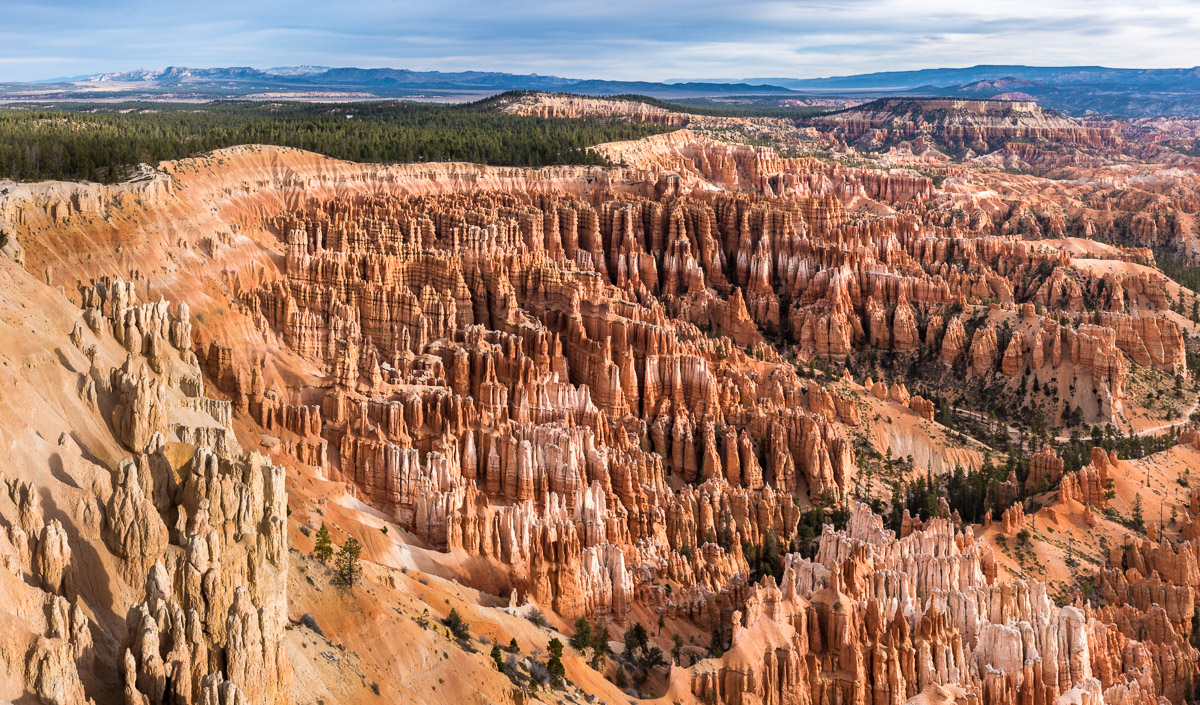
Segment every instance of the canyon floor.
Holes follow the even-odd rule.
[[[0,497],[0,699],[20,703],[707,703],[779,705],[1192,702],[1200,645],[1200,435],[1197,424],[1200,301],[1189,285],[1200,256],[1198,126],[1185,120],[1076,121],[1019,101],[880,101],[807,120],[697,116],[649,104],[533,94],[497,107],[520,115],[650,122],[679,129],[639,140],[595,146],[614,166],[529,169],[460,163],[361,165],[285,148],[251,144],[152,166],[123,184],[0,182],[0,440],[7,452]],[[318,560],[321,526],[335,550],[361,546],[361,576],[348,585],[338,559]]]

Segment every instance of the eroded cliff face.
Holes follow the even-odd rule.
[[[243,148],[164,165],[153,186],[32,188],[3,202],[3,217],[19,226],[27,267],[63,288],[82,309],[69,324],[72,401],[86,408],[106,451],[89,450],[100,480],[76,481],[90,534],[75,540],[69,523],[38,520],[31,486],[11,485],[14,561],[45,594],[67,592],[78,580],[71,556],[100,555],[121,589],[60,607],[56,629],[29,630],[34,657],[18,673],[55,703],[91,693],[89,679],[122,688],[128,702],[213,701],[279,702],[287,696],[284,474],[339,487],[336,503],[404,530],[368,541],[368,558],[387,565],[396,542],[428,551],[456,579],[517,606],[538,605],[566,623],[581,615],[619,625],[651,619],[691,636],[689,668],[671,676],[674,696],[729,703],[904,702],[923,693],[929,702],[1179,702],[1196,655],[1187,644],[1188,570],[1126,569],[1154,547],[1109,558],[1101,608],[1078,596],[1056,606],[1043,584],[1003,577],[988,544],[950,518],[906,522],[897,540],[864,505],[855,504],[847,531],[822,534],[814,561],[800,558],[800,515],[815,503],[851,500],[873,410],[902,413],[914,429],[934,429],[936,405],[913,385],[812,376],[808,363],[864,361],[882,355],[931,366],[952,388],[999,387],[1021,395],[1032,377],[1052,415],[1078,408],[1088,422],[1121,424],[1132,407],[1130,370],[1186,375],[1185,331],[1152,273],[1097,268],[1003,226],[1002,210],[987,196],[967,219],[949,209],[956,199],[920,174],[848,168],[677,132],[635,143],[604,146],[621,168],[527,170],[452,164],[382,167],[343,164],[288,150]],[[1028,481],[1059,492],[1064,507],[1103,506],[1111,457],[1064,476],[1061,458],[1043,450]],[[751,579],[767,546],[788,554],[782,581]],[[1012,538],[1038,520],[1015,504],[997,523]],[[110,613],[93,648],[78,627],[99,605]],[[90,652],[113,676],[78,665],[79,680],[48,678]],[[308,517],[321,516],[320,501],[299,493]],[[1162,547],[1186,563],[1190,548]]]
[[[10,310],[7,330],[18,331],[4,353],[31,360],[48,355],[36,379],[18,371],[6,373],[5,396],[9,410],[2,434],[19,450],[5,471],[0,500],[0,553],[4,567],[4,661],[0,698],[47,703],[287,703],[289,668],[280,646],[287,618],[285,583],[288,561],[284,523],[286,508],[282,469],[260,454],[242,455],[230,426],[229,404],[203,396],[204,380],[191,347],[187,307],[140,303],[125,281],[102,281],[79,288],[86,308],[79,309],[5,260],[0,276]]]
[[[669,239],[672,221],[683,231],[686,212],[643,202],[606,201],[598,210],[582,201],[493,196],[476,198],[373,199],[357,203],[317,202],[280,223],[288,238],[284,279],[246,294],[243,306],[297,351],[332,370],[332,387],[306,391],[302,406],[293,402],[301,390],[266,390],[257,372],[214,375],[268,427],[296,431],[301,456],[332,468],[431,546],[488,557],[503,565],[515,589],[569,618],[608,611],[623,617],[633,602],[633,567],[651,565],[692,590],[711,593],[744,567],[739,541],[762,542],[767,534],[785,546],[794,536],[796,508],[786,497],[843,493],[853,454],[837,423],[854,420],[853,408],[776,364],[754,362],[742,349],[678,320],[686,307],[702,307],[706,326],[740,326],[748,347],[774,359],[741,304],[727,303],[705,292],[703,274],[681,236],[660,271],[642,243]],[[713,545],[700,566],[672,557],[721,530],[740,538],[724,548]],[[700,257],[724,258],[724,251],[711,238]],[[210,347],[207,366],[222,353]],[[694,218],[714,215],[703,207]]]
[[[1103,583],[1112,604],[1123,604],[1117,591],[1151,593],[1120,608],[1093,609],[1077,597],[1071,604],[1057,605],[1048,598],[1044,582],[996,582],[991,551],[971,534],[957,533],[950,519],[936,519],[898,540],[866,506],[855,503],[845,531],[825,530],[814,562],[791,555],[779,586],[771,578],[752,590],[740,609],[730,614],[731,650],[720,662],[706,664],[693,681],[693,691],[700,699],[727,703],[906,702],[921,695],[935,702],[980,703],[1019,702],[1155,703],[1161,696],[1178,703],[1189,680],[1195,653],[1185,640],[1190,626],[1172,622],[1171,612],[1159,604],[1192,604],[1187,565],[1194,569],[1197,558],[1188,546],[1182,556],[1165,547],[1130,547],[1127,562],[1139,564],[1126,581],[1119,567],[1106,572],[1117,584]],[[1145,553],[1165,564],[1182,563],[1182,567],[1146,582]]]
[[[813,701],[899,702],[940,686],[963,688],[968,702],[1052,701],[1061,695],[1123,703],[1181,697],[1193,656],[1172,660],[1181,631],[1165,632],[1143,646],[1127,645],[1080,600],[1075,607],[1054,607],[1041,583],[995,584],[986,548],[944,522],[895,540],[869,528],[882,555],[859,567],[827,536],[813,565],[794,560],[790,570],[809,572],[807,590],[752,585],[746,546],[794,546],[799,507],[820,496],[845,497],[855,471],[847,430],[860,421],[851,401],[797,377],[763,338],[782,334],[802,357],[840,358],[837,348],[817,346],[820,312],[842,312],[841,330],[827,326],[824,341],[840,340],[842,358],[864,349],[937,356],[946,367],[986,380],[1036,376],[1068,399],[1096,398],[1095,415],[1114,419],[1122,407],[1127,361],[1184,373],[1180,328],[1140,295],[1150,286],[1063,276],[1068,258],[1009,237],[939,239],[911,220],[853,223],[846,205],[861,196],[814,181],[783,203],[755,195],[666,192],[653,199],[595,194],[586,199],[498,194],[310,200],[275,220],[286,244],[283,277],[244,295],[242,305],[293,350],[332,371],[329,388],[267,391],[259,370],[212,369],[267,427],[295,432],[297,456],[355,484],[365,498],[432,548],[491,560],[512,600],[537,602],[569,620],[600,615],[622,624],[641,608],[706,632],[730,649],[716,666],[698,667],[692,686],[695,697],[731,703]],[[821,581],[819,565],[832,575],[901,571],[918,585],[867,592]],[[874,385],[876,394],[929,419],[933,405],[903,388]],[[1016,506],[1003,517],[1003,532],[1016,536],[1027,521]],[[819,607],[825,590],[849,597],[841,611]],[[762,653],[751,635],[759,618],[773,635]],[[1085,305],[1083,291],[1105,291],[1106,311]],[[859,506],[855,526],[879,521]],[[1149,658],[1161,671],[1147,679]]]
[[[1060,114],[1045,111],[1032,101],[1000,101],[931,98],[913,99],[889,98],[814,118],[814,122],[827,126],[840,138],[848,142],[861,142],[866,147],[922,137],[931,138],[953,150],[972,150],[976,152],[988,152],[1008,144],[1046,141],[1074,146],[1103,147],[1114,145],[1119,137],[1115,126],[1084,124]]]
[[[533,93],[500,99],[500,110],[506,113],[551,118],[613,118],[678,127],[687,126],[695,117],[688,114],[638,101],[614,99],[600,99],[575,95],[555,95]]]

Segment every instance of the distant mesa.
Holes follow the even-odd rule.
[[[831,128],[834,134],[847,142],[873,148],[919,137],[927,137],[954,152],[989,152],[1012,140],[1046,141],[1074,146],[1103,147],[1116,141],[1114,128],[1089,126],[1055,111],[1045,111],[1030,97],[1024,100],[992,100],[949,98],[887,98],[814,118],[812,122]]]

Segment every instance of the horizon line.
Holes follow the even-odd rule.
[[[692,83],[705,83],[734,85],[775,80],[800,81],[814,81],[873,76],[911,74],[930,71],[956,71],[992,68],[1050,69],[1080,69],[1114,71],[1177,71],[1200,70],[1200,65],[1188,66],[1156,66],[1148,67],[1108,66],[1096,64],[1062,64],[1058,65],[1024,64],[1000,64],[990,63],[959,66],[929,66],[924,68],[813,76],[768,75],[739,78],[670,78],[658,80],[644,78],[624,79],[591,77],[585,78],[549,73],[475,69],[452,70],[438,69],[415,69],[402,66],[356,66],[352,65],[328,66],[298,63],[260,68],[250,64],[202,65],[172,64],[157,68],[137,68],[44,78],[0,81],[7,84],[46,83],[87,80],[106,75],[127,74],[139,72],[161,73],[171,69],[200,70],[244,69],[266,73],[291,69],[312,68],[316,74],[342,69],[407,71],[413,73],[434,73],[451,75],[473,73],[526,77],[559,78],[572,81],[603,81],[615,83],[651,83],[673,85]]]

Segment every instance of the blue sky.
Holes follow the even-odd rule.
[[[989,63],[1052,65],[1097,64],[1124,67],[1174,67],[1200,65],[1200,0],[1132,3],[1103,0],[1008,0],[1004,2],[925,0],[726,1],[594,0],[520,2],[447,0],[295,1],[169,0],[0,0],[0,82],[169,66],[251,66],[262,68],[299,64],[448,70],[489,70],[589,78],[661,80],[685,78],[806,77]]]

